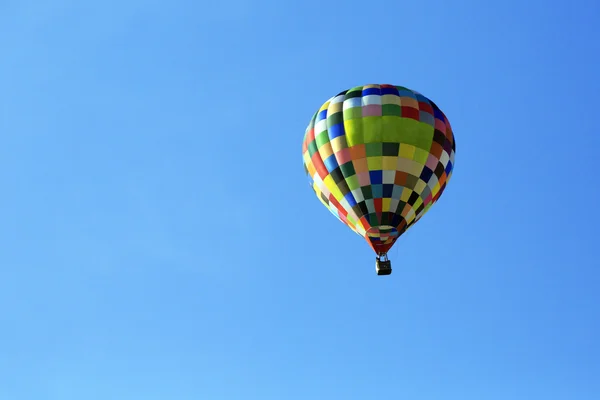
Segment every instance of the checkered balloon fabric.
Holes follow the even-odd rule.
[[[436,104],[419,93],[401,86],[373,84],[351,88],[327,100],[314,115],[306,130],[302,148],[304,167],[311,185],[319,199],[336,217],[366,240],[377,254],[386,253],[403,233],[420,219],[441,196],[452,174],[455,154],[455,140],[449,121]]]

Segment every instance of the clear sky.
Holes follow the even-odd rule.
[[[600,400],[600,278],[597,162],[599,146],[600,3],[593,1],[346,1],[342,2],[241,0],[229,1],[60,1],[6,0],[0,3],[0,241],[0,400],[367,400],[371,399],[472,400]],[[386,82],[409,87],[433,99],[451,120],[457,143],[455,173],[440,201],[392,248],[393,275],[376,277],[373,253],[365,241],[334,218],[315,197],[302,170],[301,142],[310,117],[326,99],[351,86]]]

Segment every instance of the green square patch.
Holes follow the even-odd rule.
[[[399,152],[399,143],[394,143],[386,142],[382,144],[382,155],[385,156],[398,156]]]
[[[351,176],[347,176],[345,179],[346,182],[350,190],[352,191],[359,188],[360,186],[357,175],[353,175]]]
[[[379,225],[379,222],[377,218],[377,214],[375,213],[370,213],[368,216],[369,222],[371,226],[375,226]]]
[[[365,186],[361,188],[362,193],[365,200],[369,199],[373,199],[373,195],[371,186]]]
[[[329,141],[328,131],[326,130],[317,135],[315,139],[315,140],[317,147],[317,148],[321,148],[324,144],[328,143]]]
[[[348,108],[344,110],[343,111],[343,120],[350,120],[362,118],[362,107],[351,107],[353,108]]]
[[[358,87],[354,87],[348,90],[345,96],[345,99],[355,98],[360,97],[362,97],[362,86],[356,86]]]
[[[352,161],[350,161],[346,163],[341,165],[340,168],[343,175],[347,180],[347,178],[356,174]]]
[[[403,211],[406,206],[406,202],[404,202],[400,200],[396,208],[396,210],[395,214],[402,216]]]
[[[328,115],[327,120],[327,125],[330,126],[336,125],[343,122],[344,118],[344,116],[343,112],[338,112]]]
[[[395,116],[399,117],[402,115],[401,112],[401,106],[394,104],[386,104],[382,105],[382,115],[385,116]]]
[[[383,154],[383,148],[382,143],[377,142],[375,143],[366,143],[365,146],[366,152],[366,156],[369,157],[382,156]]]

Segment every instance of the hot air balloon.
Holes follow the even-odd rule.
[[[376,254],[376,275],[390,275],[392,268],[387,253],[401,235],[417,222],[439,199],[452,176],[455,154],[455,140],[449,121],[435,103],[421,94],[405,87],[387,84],[369,84],[348,89],[327,100],[313,116],[305,132],[302,148],[304,168],[317,197],[339,220],[365,239]]]

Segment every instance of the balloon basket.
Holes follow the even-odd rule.
[[[376,271],[377,275],[390,275],[392,271],[391,264],[391,260],[387,259],[387,255],[384,254],[376,258]]]

